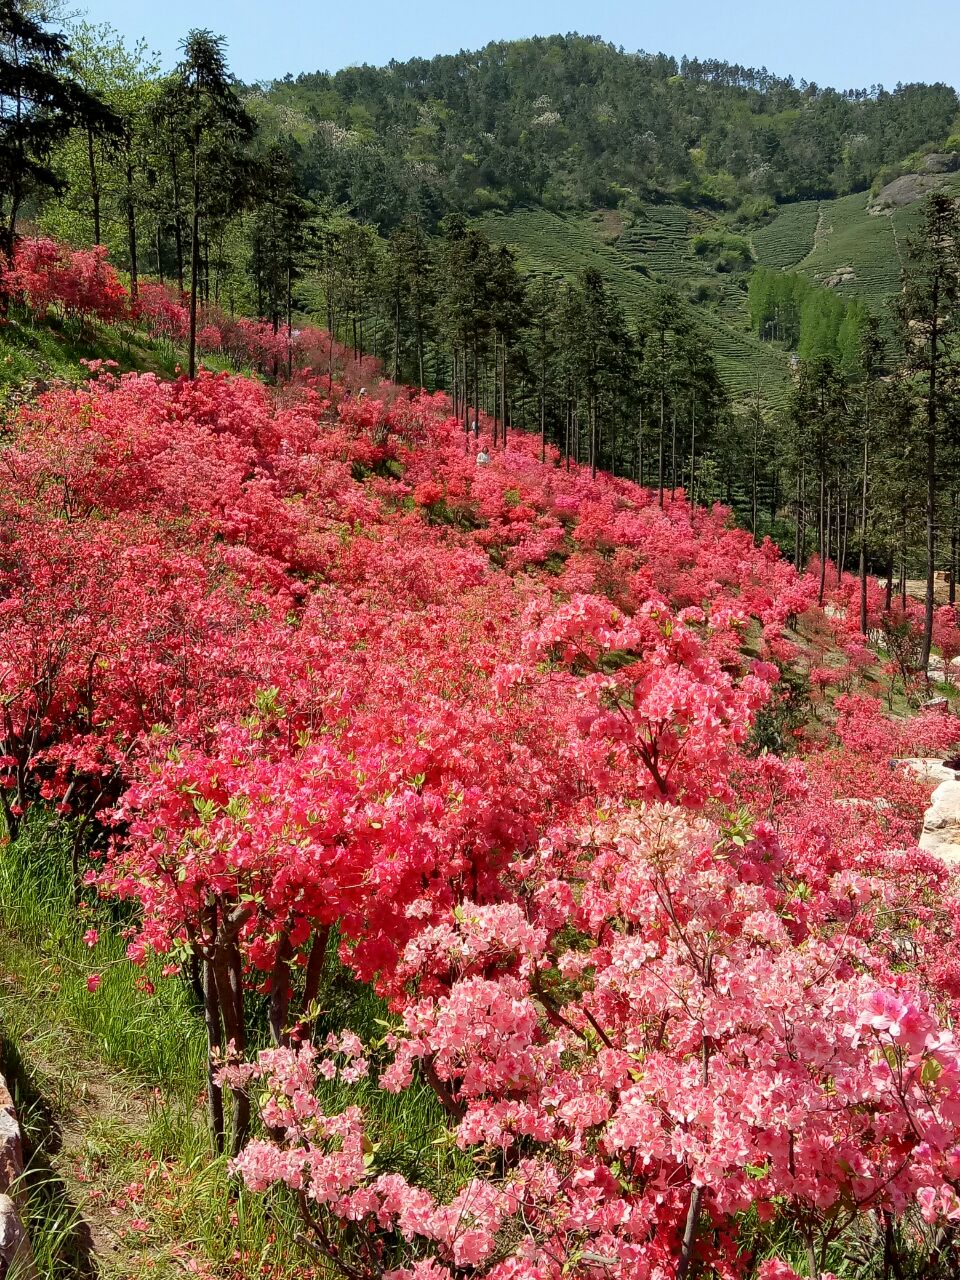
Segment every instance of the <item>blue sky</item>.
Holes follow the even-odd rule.
[[[75,0],[91,21],[108,21],[129,38],[144,36],[169,64],[175,60],[178,41],[190,27],[207,27],[227,37],[232,68],[248,82],[306,70],[332,69],[363,62],[380,64],[389,60],[478,47],[492,39],[571,31],[600,35],[623,48],[717,57],[839,87],[858,87],[881,83],[891,88],[900,80],[943,80],[960,86],[960,0],[621,0],[512,0],[430,0],[424,3],[393,3],[383,0],[177,0]]]

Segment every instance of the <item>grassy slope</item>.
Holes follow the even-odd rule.
[[[0,1068],[13,1089],[26,1139],[28,1162],[23,1189],[28,1227],[43,1280],[167,1280],[190,1273],[230,1280],[259,1275],[309,1275],[292,1211],[237,1191],[225,1176],[224,1160],[211,1161],[203,1101],[205,1040],[201,1017],[182,981],[162,978],[155,963],[144,976],[127,962],[119,921],[94,904],[77,917],[69,880],[67,831],[38,817],[11,848],[0,831]],[[13,317],[0,328],[0,421],[51,383],[83,381],[85,360],[115,360],[120,370],[150,371],[167,378],[185,361],[184,353],[134,332],[52,321],[37,325]],[[443,1129],[443,1115],[433,1093],[425,1087],[410,1098],[381,1093],[370,1086],[362,1090],[378,1138],[413,1177],[445,1177],[451,1165],[435,1142]],[[372,1043],[382,1034],[385,1007],[369,990],[358,988],[331,958],[319,1008],[322,1033],[350,1024]],[[101,941],[91,950],[82,937],[89,924],[97,924]],[[93,994],[86,988],[89,974],[100,973],[103,985]],[[204,366],[219,369],[225,363],[206,356]],[[154,981],[155,995],[143,989],[143,977]]]
[[[842,296],[862,298],[873,310],[880,311],[898,291],[906,239],[918,228],[922,210],[921,201],[882,214],[870,214],[868,193],[861,193],[822,202],[811,201],[782,207],[775,220],[751,235],[758,262],[766,266],[803,272],[821,284],[836,275],[844,276],[833,285]],[[955,195],[960,194],[960,176],[953,175],[945,181],[945,189]]]
[[[0,851],[0,1063],[14,1090],[28,1142],[27,1204],[29,1224],[44,1280],[80,1280],[94,1273],[103,1280],[161,1280],[191,1272],[231,1280],[259,1275],[306,1275],[304,1253],[295,1241],[297,1222],[285,1204],[250,1195],[229,1184],[222,1159],[211,1161],[203,1104],[205,1041],[202,1018],[183,981],[162,978],[156,961],[143,974],[126,960],[120,920],[93,903],[77,916],[70,886],[68,831],[36,813],[16,844]],[[348,1100],[366,1107],[374,1134],[406,1173],[451,1192],[449,1152],[437,1144],[444,1130],[443,1111],[429,1088],[394,1096],[363,1083],[346,1098],[331,1084],[327,1101],[335,1109]],[[386,1009],[373,993],[348,978],[331,952],[319,1001],[318,1035],[350,1025],[370,1044],[383,1034]],[[100,942],[88,948],[83,935],[92,922],[99,928]],[[86,987],[89,973],[101,974],[102,984],[93,994]],[[144,989],[145,977],[154,982],[155,994]],[[464,1158],[458,1177],[471,1168]]]
[[[588,267],[597,268],[629,313],[638,311],[655,282],[673,286],[681,292],[705,282],[713,298],[705,303],[687,303],[713,343],[721,375],[735,397],[752,395],[759,371],[765,401],[774,407],[783,401],[788,383],[787,357],[783,350],[758,342],[750,330],[744,294],[736,276],[715,273],[692,253],[691,238],[716,220],[712,212],[651,203],[627,226],[619,214],[608,212],[579,215],[557,215],[538,208],[485,216],[480,223],[493,242],[512,245],[526,269],[567,278]],[[914,232],[921,217],[921,202],[876,215],[869,213],[869,194],[860,193],[828,201],[805,201],[783,206],[773,220],[750,234],[757,263],[777,269],[800,271],[819,283],[829,282],[843,297],[863,299],[874,312],[885,314],[890,300],[898,291],[906,238]],[[960,175],[952,175],[944,185],[955,194],[960,194]]]
[[[507,215],[491,215],[482,220],[483,229],[495,243],[509,244],[516,249],[522,266],[532,271],[569,277],[590,266],[598,270],[630,315],[641,309],[656,282],[679,288],[708,274],[689,248],[689,239],[702,223],[678,206],[649,206],[635,224],[618,234],[612,219],[595,216],[559,216],[541,209],[519,210]],[[706,330],[714,347],[720,372],[733,395],[745,396],[755,389],[758,370],[768,403],[781,402],[787,386],[787,365],[784,353],[758,342],[749,330],[744,295],[730,277],[710,275],[720,292],[716,307],[705,305],[692,308],[699,324]]]
[[[99,325],[78,326],[75,322],[52,319],[36,325],[27,320],[13,316],[0,327],[0,413],[37,394],[49,383],[60,381],[76,383],[87,373],[82,362],[92,360],[115,361],[119,371],[153,372],[162,377],[172,377],[178,366],[186,366],[186,354],[163,342],[154,341],[141,332]],[[200,362],[205,368],[216,369],[227,367],[225,361],[205,355]]]

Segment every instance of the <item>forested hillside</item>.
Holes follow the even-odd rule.
[[[307,186],[350,204],[362,216],[389,229],[409,213],[435,214],[452,209],[482,210],[533,202],[551,209],[617,207],[625,199],[665,198],[722,208],[768,197],[780,202],[837,196],[866,189],[882,170],[927,144],[945,142],[957,120],[957,92],[945,85],[917,85],[838,91],[719,61],[678,60],[662,54],[627,53],[598,39],[571,35],[491,44],[475,52],[286,78],[268,89],[278,122],[301,125]]]

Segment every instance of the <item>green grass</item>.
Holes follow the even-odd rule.
[[[648,206],[643,216],[612,245],[603,238],[601,226],[589,217],[555,215],[544,210],[519,210],[507,215],[492,215],[482,219],[482,228],[494,243],[512,245],[524,270],[570,279],[587,268],[596,268],[631,318],[642,312],[656,283],[667,283],[680,290],[685,281],[704,276],[704,265],[683,247],[682,228],[690,229],[687,212],[678,206]],[[732,278],[718,276],[720,301],[716,309],[706,305],[689,307],[692,315],[706,332],[714,350],[721,376],[733,397],[744,398],[754,394],[759,371],[763,397],[771,406],[783,402],[789,382],[785,354],[768,344],[761,344],[750,331],[744,296]]]
[[[624,232],[616,246],[621,252],[643,264],[661,282],[678,286],[695,270],[689,251],[690,217],[686,209],[677,205],[647,205],[636,218],[633,225]]]
[[[121,371],[146,370],[171,376],[176,362],[176,354],[164,344],[159,344],[134,331],[117,327],[89,325],[81,329],[74,323],[52,318],[37,323],[12,315],[0,328],[0,405],[8,400],[11,393],[39,381],[74,380],[83,372],[81,360],[115,360]]]
[[[865,298],[876,310],[899,289],[904,238],[913,230],[919,220],[920,207],[916,205],[888,214],[871,215],[868,211],[868,194],[860,193],[835,200],[822,202],[815,242],[808,253],[796,264],[796,269],[822,284],[838,273],[849,270],[853,275],[834,286],[844,296]]]
[[[757,262],[761,265],[776,269],[792,268],[806,256],[813,247],[819,205],[818,201],[806,201],[782,206],[773,220],[752,233],[751,238]]]
[[[631,316],[642,310],[653,286],[664,283],[676,289],[711,341],[723,382],[733,397],[744,401],[755,396],[759,373],[762,399],[773,409],[784,404],[789,385],[787,354],[773,344],[760,343],[750,328],[741,274],[716,272],[692,251],[693,236],[719,226],[714,214],[673,204],[647,204],[630,219],[613,212],[560,215],[541,209],[525,209],[482,217],[480,225],[493,242],[513,246],[524,269],[561,279],[570,278],[589,267],[597,270]],[[922,202],[886,214],[871,215],[867,192],[832,200],[799,202],[781,206],[773,220],[749,235],[757,263],[773,268],[800,271],[820,284],[839,276],[832,284],[843,297],[862,299],[877,314],[886,315],[890,299],[898,292],[906,239],[918,227]],[[948,188],[960,190],[960,175],[947,179]]]
[[[71,884],[69,830],[61,823],[36,810],[14,844],[0,844],[0,1042],[32,1157],[25,1180],[25,1201],[45,1280],[77,1280],[85,1274],[79,1221],[97,1210],[90,1191],[102,1206],[131,1184],[146,1183],[143,1203],[105,1220],[109,1232],[141,1214],[148,1228],[122,1234],[116,1257],[98,1260],[102,1280],[135,1280],[184,1274],[184,1260],[198,1259],[226,1280],[261,1274],[270,1265],[291,1276],[305,1274],[296,1218],[288,1199],[243,1194],[228,1177],[225,1160],[211,1157],[202,1097],[205,1068],[205,1038],[201,1016],[184,981],[159,976],[156,964],[139,971],[126,959],[122,923],[100,904],[76,911]],[[447,1120],[431,1088],[421,1084],[394,1095],[365,1080],[354,1086],[325,1084],[321,1097],[331,1111],[354,1103],[365,1109],[371,1140],[378,1144],[378,1169],[397,1171],[447,1197],[476,1171],[470,1158],[449,1144]],[[349,1025],[369,1044],[382,1039],[387,1010],[371,989],[348,976],[331,946],[319,1003],[318,1038]],[[84,931],[95,922],[101,938],[92,950],[83,940]],[[248,1010],[253,1028],[263,1027],[256,997]],[[102,975],[102,986],[91,994],[86,979],[92,971]],[[143,976],[154,982],[155,995],[142,989]]]
[[[92,950],[82,939],[91,914],[78,916],[73,906],[70,876],[69,833],[63,825],[47,822],[41,813],[30,820],[18,841],[4,848],[0,862],[0,929],[18,944],[17,982],[24,988],[45,993],[44,1006],[54,1025],[61,1018],[82,1033],[90,1050],[115,1066],[130,1071],[138,1080],[189,1096],[199,1091],[204,1077],[205,1045],[202,1026],[183,984],[162,979],[154,963],[144,973],[126,960],[126,944],[118,932],[97,919],[101,939]],[[93,994],[86,988],[89,974],[100,973],[103,985]],[[142,989],[144,977],[154,982],[156,994],[148,997]]]
[[[880,313],[899,290],[908,237],[916,231],[922,216],[923,200],[885,213],[871,214],[869,193],[861,192],[832,200],[803,202],[782,206],[774,220],[751,235],[758,263],[765,266],[802,272],[821,284],[841,275],[832,285],[843,297],[863,299],[873,311]],[[951,176],[945,186],[955,194],[960,193],[960,177]]]
[[[40,322],[12,314],[0,327],[0,411],[34,395],[47,384],[59,381],[74,383],[87,374],[82,362],[86,360],[116,361],[118,372],[152,372],[164,377],[174,377],[178,367],[186,367],[186,354],[165,341],[153,340],[140,331],[126,327],[89,324],[82,327],[52,315]],[[215,371],[237,372],[226,358],[207,354],[199,361],[203,367]]]

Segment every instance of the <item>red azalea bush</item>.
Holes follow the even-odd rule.
[[[956,718],[936,711],[897,721],[870,690],[876,657],[857,632],[858,592],[843,577],[819,612],[816,582],[731,525],[728,511],[658,503],[633,483],[539,458],[540,442],[515,435],[479,469],[445,395],[401,395],[317,331],[303,331],[293,380],[273,390],[250,378],[203,374],[193,382],[101,373],[79,388],[56,387],[22,412],[4,449],[0,525],[0,797],[11,836],[29,805],[46,801],[102,835],[86,881],[133,905],[129,955],[197,972],[208,1018],[211,1123],[249,1187],[293,1189],[310,1239],[356,1278],[558,1280],[560,1276],[790,1278],[798,1261],[824,1278],[830,1249],[852,1229],[902,1220],[916,1233],[960,1220],[960,1056],[951,1031],[960,991],[955,941],[960,902],[949,869],[915,847],[927,790],[896,758],[947,752],[959,737]],[[426,1089],[440,1100],[462,1172],[452,1187],[391,1167],[357,1102],[361,1091]],[[348,1028],[314,1045],[312,1007],[333,937],[343,966],[386,999],[392,1024],[385,1044],[365,1046]],[[283,333],[208,314],[202,342],[280,375],[290,353]],[[16,289],[33,308],[64,304],[60,249],[22,241]],[[142,285],[135,319],[172,341],[182,340],[183,306],[163,288]],[[888,614],[871,583],[870,627],[915,644],[914,616]],[[275,1047],[248,1062],[250,1000],[264,998]],[[818,688],[816,713],[789,724],[798,688]],[[266,1129],[250,1140],[254,1091]]]

